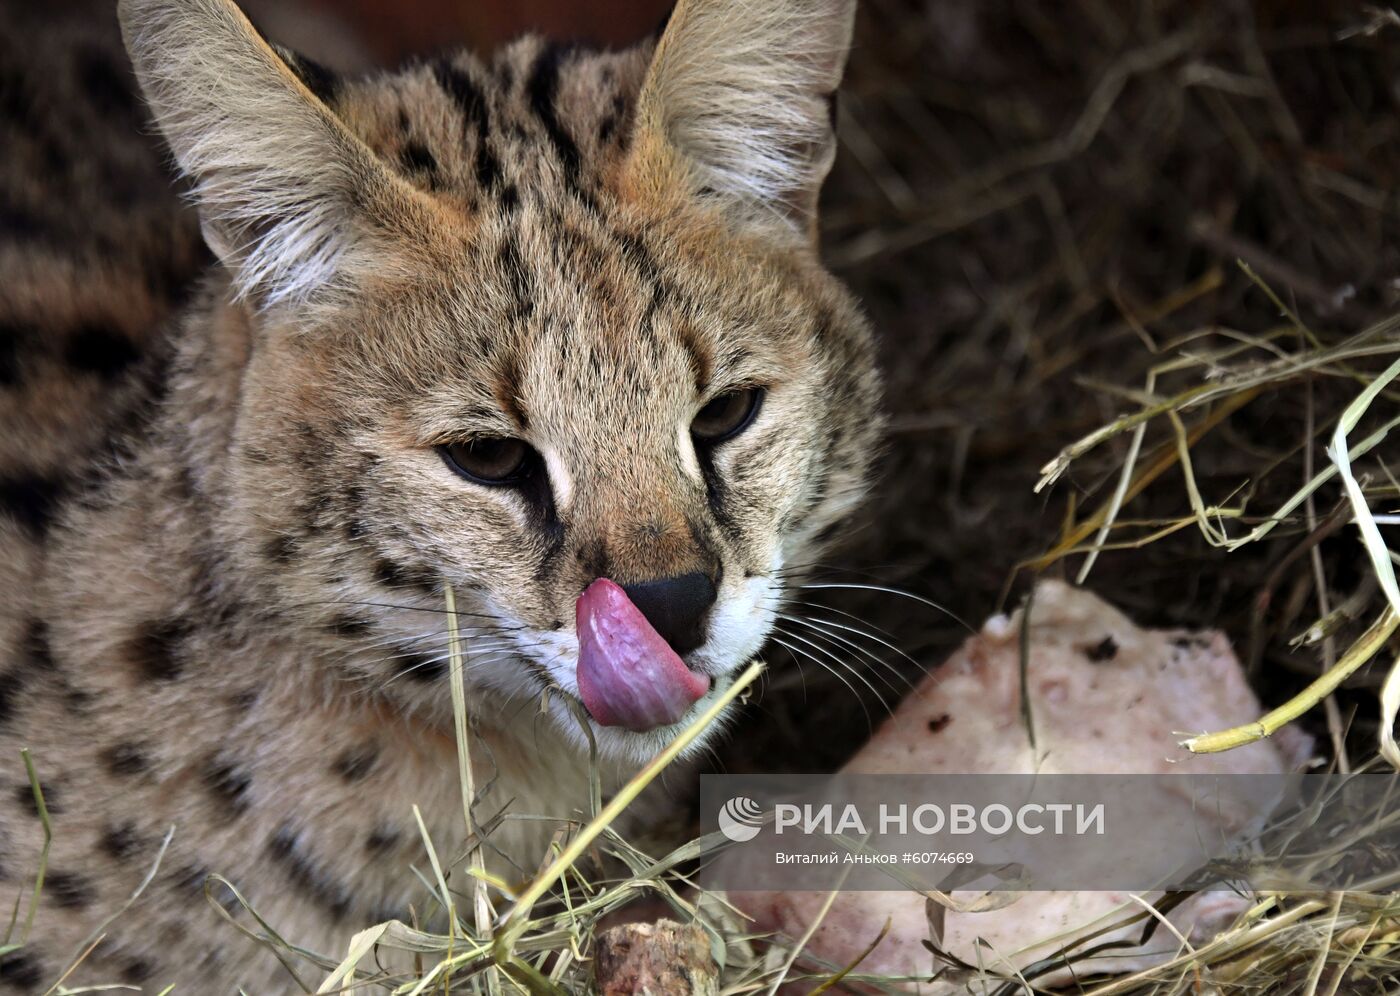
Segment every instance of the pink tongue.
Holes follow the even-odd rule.
[[[615,582],[599,577],[579,597],[575,610],[580,649],[576,676],[581,699],[593,719],[603,726],[617,726],[639,732],[678,721],[693,703],[709,691],[709,677],[692,672]]]

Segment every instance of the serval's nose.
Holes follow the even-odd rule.
[[[622,585],[624,592],[651,625],[667,642],[677,654],[685,654],[701,646],[706,641],[706,625],[709,611],[717,599],[716,585],[707,573],[697,571],[673,577]]]

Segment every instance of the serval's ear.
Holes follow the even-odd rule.
[[[679,0],[655,51],[638,102],[629,181],[642,186],[686,183],[695,196],[720,201],[740,223],[778,224],[803,239],[814,238],[817,196],[835,155],[834,102],[851,41],[856,0]]]
[[[383,270],[385,260],[371,242],[413,215],[413,193],[344,125],[320,97],[333,89],[334,81],[308,63],[284,57],[265,42],[231,0],[119,0],[119,11],[125,42],[147,101],[182,170],[192,178],[207,242],[232,270],[239,294],[261,305],[304,300],[354,283],[361,274]]]

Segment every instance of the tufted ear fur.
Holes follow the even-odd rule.
[[[639,98],[632,170],[657,183],[682,179],[696,196],[718,200],[739,222],[780,223],[784,230],[814,239],[817,196],[835,155],[834,102],[851,41],[856,0],[679,0],[655,51]]]
[[[233,272],[238,294],[263,305],[302,300],[354,280],[357,268],[368,272],[369,241],[395,217],[400,217],[412,193],[355,137],[278,53],[264,41],[231,0],[119,0],[119,11],[125,42],[146,98],[182,170],[192,178],[207,242]]]

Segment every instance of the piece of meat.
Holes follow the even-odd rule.
[[[1019,688],[1021,612],[992,618],[948,662],[928,676],[843,770],[862,773],[1283,773],[1299,766],[1311,755],[1311,738],[1289,727],[1270,740],[1218,755],[1192,755],[1177,744],[1182,735],[1235,725],[1257,717],[1261,709],[1222,633],[1142,630],[1094,594],[1054,581],[1037,587],[1030,607],[1028,684],[1038,745],[1033,752],[1022,721]],[[1071,937],[1142,909],[1123,892],[1031,892],[1000,910],[976,913],[943,912],[940,947],[964,961],[1006,971],[1025,966],[1063,945]],[[824,963],[843,966],[858,957],[889,917],[892,930],[858,967],[861,973],[928,976],[934,971],[933,955],[921,944],[931,933],[923,895],[912,893],[847,893],[840,895],[806,949]],[[757,928],[796,938],[806,931],[825,899],[824,893],[731,893],[730,899],[755,918]],[[1194,943],[1221,930],[1243,909],[1243,901],[1229,893],[1204,893],[1175,908],[1169,921]],[[1135,971],[1163,959],[1179,945],[1171,931],[1159,928],[1148,947],[1076,964],[1076,971]],[[1165,792],[1155,813],[1190,812],[1191,799]],[[1140,936],[1142,924],[1097,938],[1095,944]],[[930,987],[926,981],[917,990],[924,994],[956,991],[952,984]],[[1066,973],[1036,980],[1045,985],[1071,981]]]

